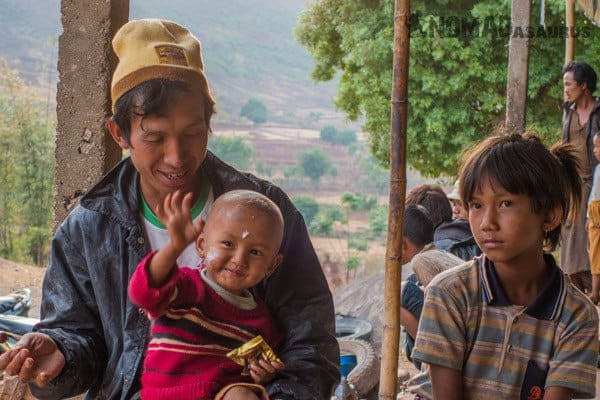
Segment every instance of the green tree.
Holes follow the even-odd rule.
[[[210,137],[209,144],[209,149],[216,155],[224,161],[241,170],[248,170],[251,164],[251,158],[254,150],[251,144],[248,143],[245,138],[239,135],[229,136],[220,136],[216,135]]]
[[[337,221],[342,224],[347,224],[348,222],[347,216],[344,209],[338,206],[328,205],[322,208],[316,215],[309,226],[310,234],[330,236],[333,232],[334,225]]]
[[[365,194],[357,192],[344,192],[340,199],[341,204],[348,207],[353,211],[365,210],[369,210],[376,205],[376,198],[372,197],[367,197]]]
[[[323,114],[322,112],[317,112],[311,111],[308,116],[308,121],[311,123],[317,123],[322,118]]]
[[[356,132],[355,132],[351,130],[347,130],[343,131],[339,131],[336,137],[336,144],[340,144],[346,146],[356,142],[357,141],[357,137]]]
[[[320,132],[320,139],[326,142],[333,143],[338,132],[336,127],[331,125],[327,125],[322,128]]]
[[[242,108],[240,112],[240,117],[245,117],[257,124],[267,122],[267,108],[264,103],[259,100],[252,98],[247,101]]]
[[[360,160],[360,164],[361,170],[366,179],[364,179],[364,185],[368,187],[373,187],[377,194],[382,195],[388,190],[390,177],[389,168],[386,169],[381,166],[381,162],[377,160],[370,154],[363,154]]]
[[[350,276],[350,272],[353,271],[353,277],[357,276],[356,275],[356,271],[361,264],[361,259],[359,255],[357,254],[350,254],[346,260],[346,280],[348,283]]]
[[[50,239],[50,229],[52,216],[51,207],[53,200],[54,144],[54,123],[49,128],[40,116],[31,118],[41,111],[28,107],[24,107],[19,110],[20,114],[15,115],[18,119],[18,129],[20,149],[17,161],[22,167],[20,176],[22,184],[20,195],[23,212],[22,216],[25,227],[25,237],[27,252],[31,260],[37,265],[41,265],[45,263],[47,247]]]
[[[262,161],[258,161],[256,164],[256,169],[257,173],[264,176],[271,177],[273,174],[273,169],[271,165],[269,165]]]
[[[510,35],[530,34],[529,84],[528,89],[527,124],[550,142],[558,141],[561,115],[561,70],[564,58],[564,0],[549,0],[545,2],[545,30],[540,24],[538,13],[532,13],[531,32],[522,32],[523,26],[510,30],[510,0],[486,0],[476,1],[421,0],[412,3],[409,78],[408,163],[425,176],[454,175],[463,149],[489,132],[504,120],[508,49],[507,43]],[[315,65],[310,76],[317,81],[328,81],[339,75],[339,85],[334,104],[352,120],[364,119],[363,130],[369,133],[368,142],[373,155],[387,165],[389,158],[390,107],[389,101],[392,79],[393,25],[394,2],[390,0],[317,0],[312,2],[301,16],[296,31],[297,40],[313,55]],[[576,23],[578,31],[576,54],[580,58],[600,68],[600,29],[595,27],[579,12]],[[539,10],[540,0],[535,0],[532,7]]]
[[[31,95],[31,91],[8,66],[6,62],[0,59],[0,144],[3,150],[0,156],[0,178],[3,183],[0,206],[0,255],[7,258],[43,265],[46,261],[51,232],[54,160],[54,142],[55,122],[47,112],[44,104]]]
[[[326,142],[334,144],[338,144],[347,146],[357,141],[357,136],[355,132],[351,130],[339,131],[334,126],[328,125],[321,129],[320,134],[320,139]]]
[[[315,235],[320,235],[327,236],[332,234],[334,221],[330,216],[325,213],[319,212],[311,222],[309,226],[309,230],[310,234]]]
[[[319,148],[312,148],[307,150],[303,151],[298,154],[298,165],[302,174],[310,179],[313,184],[318,185],[320,178],[335,169],[335,167],[329,155]]]
[[[333,221],[338,222],[342,224],[347,224],[348,222],[347,214],[345,209],[338,205],[330,205],[332,204],[323,206],[323,212],[330,217]]]
[[[291,200],[303,217],[306,225],[309,226],[319,211],[319,206],[317,202],[313,197],[305,195],[297,195],[293,196]]]
[[[18,186],[12,149],[16,149],[17,145],[17,138],[12,132],[13,120],[10,116],[10,105],[8,99],[5,95],[0,95],[0,147],[5,150],[0,152],[0,179],[2,182],[2,189],[0,193],[0,255],[5,258],[14,258],[14,239],[16,222],[18,219],[18,202],[17,198]],[[6,68],[0,68],[0,82],[3,90],[7,85],[10,75],[5,75]]]
[[[368,239],[367,235],[363,234],[353,234],[348,236],[347,242],[349,250],[350,249],[355,249],[361,251],[367,251],[369,243],[368,244]]]
[[[383,206],[380,206],[373,208],[369,211],[368,216],[369,227],[372,233],[376,236],[382,235],[387,232],[388,218],[388,209],[387,205]]]

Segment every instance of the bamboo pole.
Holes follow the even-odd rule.
[[[566,25],[567,31],[565,43],[565,65],[574,60],[575,54],[575,37],[574,33],[575,29],[575,0],[566,0]]]
[[[382,360],[380,372],[380,379],[379,400],[396,400],[396,392],[400,329],[400,289],[402,250],[402,243],[404,208],[406,185],[406,143],[409,47],[410,43],[409,30],[410,0],[395,0],[393,67],[393,81],[391,95],[390,184],[388,226],[386,254],[384,298],[384,319],[382,349],[381,348]]]

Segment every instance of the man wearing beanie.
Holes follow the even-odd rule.
[[[44,281],[40,323],[11,350],[0,356],[0,368],[30,384],[35,396],[44,399],[62,399],[86,392],[88,398],[127,399],[138,396],[140,385],[139,379],[150,326],[147,316],[128,300],[127,288],[130,277],[144,255],[163,246],[168,238],[166,229],[155,216],[155,211],[167,195],[177,190],[194,195],[194,205],[190,211],[195,222],[206,217],[214,198],[230,190],[245,189],[263,193],[278,205],[284,217],[285,230],[280,252],[284,259],[276,272],[252,289],[252,294],[264,301],[286,337],[276,353],[286,366],[266,388],[271,400],[328,400],[339,375],[338,365],[339,351],[334,332],[334,315],[332,297],[300,214],[280,188],[251,174],[241,173],[220,160],[206,149],[215,102],[205,75],[200,43],[186,28],[169,21],[147,19],[128,22],[118,31],[113,40],[113,48],[120,61],[113,75],[111,91],[113,115],[107,126],[112,138],[130,154],[87,192],[58,229],[53,240],[51,257]],[[200,264],[192,244],[176,261],[179,266]]]

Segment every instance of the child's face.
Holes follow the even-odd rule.
[[[497,267],[520,268],[531,268],[532,262],[542,255],[544,235],[544,230],[553,230],[557,225],[553,222],[548,223],[547,212],[543,212],[539,215],[534,214],[529,196],[512,194],[507,191],[496,181],[484,177],[481,186],[476,189],[470,202],[468,216],[471,228],[475,239],[480,248]]]
[[[600,161],[600,138],[598,135],[594,135],[593,138],[593,152],[596,159],[596,160]]]
[[[239,295],[246,289],[251,288],[270,275],[281,261],[281,256],[278,252],[282,230],[273,227],[272,219],[268,218],[264,212],[247,207],[228,203],[217,205],[212,209],[198,243],[199,254],[204,258],[208,277],[230,292]]]
[[[467,220],[468,218],[468,214],[466,209],[463,205],[462,201],[458,199],[449,199],[450,202],[452,207],[453,218],[458,219],[458,218]]]
[[[180,95],[163,116],[150,115],[143,118],[134,114],[131,123],[130,146],[120,137],[112,132],[115,139],[122,148],[129,150],[133,164],[140,174],[141,189],[146,200],[153,207],[157,204],[161,204],[166,194],[173,192],[178,189],[185,193],[192,192],[197,195],[200,188],[198,184],[198,170],[206,155],[208,135],[208,125],[204,113],[203,98],[201,94],[184,93]]]

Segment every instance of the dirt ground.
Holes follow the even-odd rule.
[[[29,265],[17,263],[0,258],[0,296],[7,295],[12,292],[19,289],[27,288],[31,289],[32,305],[28,316],[36,318],[39,317],[39,312],[41,293],[41,286],[45,268],[37,267]],[[25,386],[19,384],[13,379],[9,382],[4,379],[4,377],[0,377],[0,400],[9,399],[22,399],[27,400],[35,398],[27,391]]]
[[[32,306],[29,313],[29,317],[39,317],[39,311],[41,295],[41,287],[45,268],[22,264],[0,258],[0,296],[5,295],[15,290],[26,288],[32,289]],[[412,375],[416,371],[409,362],[399,364],[399,369],[403,369]],[[400,393],[397,400],[412,399],[414,396],[404,393]],[[3,382],[0,378],[0,400],[4,400],[2,393]]]
[[[25,264],[21,264],[0,258],[0,296],[5,295],[15,290],[26,288],[30,288],[32,292],[31,296],[32,304],[29,314],[30,317],[39,317],[39,311],[41,295],[41,287],[45,268],[33,266]],[[399,376],[406,374],[411,376],[418,371],[407,361],[400,357],[399,364],[399,369],[404,371],[399,373]],[[402,390],[398,394],[397,400],[406,400],[413,399],[414,396]],[[599,395],[595,398],[600,400],[600,387],[596,387]],[[0,392],[2,392],[2,380],[0,380]],[[597,386],[600,386],[600,379],[597,378]],[[0,395],[0,400],[6,398]],[[403,385],[400,383],[400,388],[403,389]]]
[[[45,268],[16,263],[11,261],[0,258],[0,296],[6,295],[18,289],[28,288],[32,291],[31,295],[32,305],[28,316],[35,318],[39,317],[39,311],[41,295],[41,289]]]

